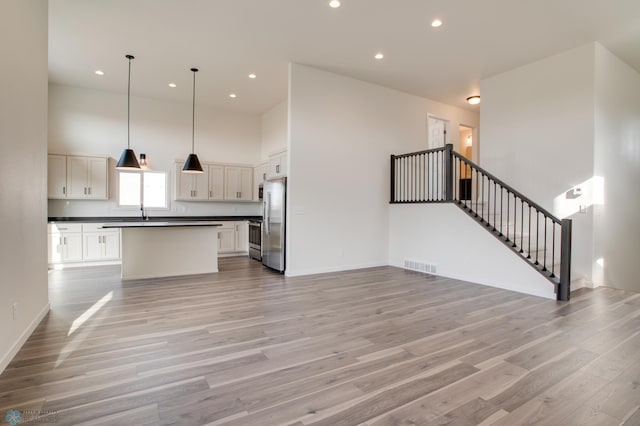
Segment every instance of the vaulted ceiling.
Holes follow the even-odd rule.
[[[479,93],[479,80],[593,41],[598,41],[635,69],[640,70],[640,0],[341,0],[341,8],[331,8],[327,0],[49,0],[49,73],[51,82],[125,93],[127,81],[127,53],[135,56],[132,66],[132,95],[186,102],[191,101],[192,67],[198,67],[197,102],[235,110],[261,113],[287,97],[288,62],[301,63],[446,103],[474,110],[464,99]],[[444,24],[434,29],[430,23],[438,17]],[[384,54],[383,60],[373,58],[378,51]],[[105,72],[101,77],[95,74],[96,69]]]

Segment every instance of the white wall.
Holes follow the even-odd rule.
[[[450,121],[453,141],[458,141],[458,123],[478,126],[478,114],[372,84],[298,64],[290,64],[289,87],[289,166],[287,275],[296,275],[388,264],[389,190],[389,155],[425,149],[427,141],[426,122],[428,112]]]
[[[594,106],[595,44],[589,44],[481,81],[482,104],[481,111],[481,125],[480,162],[484,168],[557,215],[566,210],[563,205],[568,203],[564,194],[577,185],[589,180],[593,175]],[[573,250],[572,275],[574,279],[591,280],[593,239],[593,208],[589,208],[587,214],[578,213],[565,215],[573,219]]]
[[[419,205],[390,205],[389,250],[389,262],[392,266],[403,267],[405,259],[438,266],[436,274],[448,277],[501,288],[552,299],[556,298],[553,284],[543,277],[510,249],[480,226],[465,213],[453,204],[423,204]]]
[[[271,153],[287,149],[288,135],[288,102],[286,99],[261,115],[261,159],[266,160]]]
[[[0,222],[3,236],[0,240],[0,270],[2,274],[0,286],[0,373],[3,370],[48,310],[47,260],[46,245],[46,214],[47,88],[48,71],[47,67],[48,5],[46,0],[8,0],[3,2],[0,17],[0,55],[3,59],[3,64],[0,68],[0,80],[3,84],[0,100],[0,139],[3,149],[0,158],[0,192],[2,199],[0,206]],[[18,304],[17,318],[13,320],[12,307],[14,303]]]
[[[114,170],[115,164],[127,142],[127,95],[52,84],[49,88],[49,152],[64,154],[106,155],[112,158],[110,184],[110,201],[49,201],[49,216],[96,216],[131,215],[133,211],[116,208]],[[131,103],[131,146],[137,154],[144,153],[154,170],[172,171],[175,159],[184,160],[191,150],[191,127],[192,105],[132,96]],[[232,112],[204,105],[196,105],[195,151],[201,161],[255,164],[261,158],[261,117],[257,114]],[[172,201],[170,210],[156,213],[160,215],[192,215],[259,214],[259,205],[255,203],[204,203]]]
[[[600,45],[596,43],[596,89],[594,174],[604,178],[604,204],[595,206],[595,229],[593,262],[594,272],[594,281],[598,284],[633,290],[640,291],[640,263],[637,258],[640,251],[640,198],[637,194],[640,181],[640,73],[630,67]]]

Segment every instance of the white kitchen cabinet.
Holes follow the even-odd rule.
[[[222,222],[221,226],[217,228],[218,230],[218,253],[231,253],[235,251],[236,236],[235,235],[235,222]]]
[[[113,260],[120,258],[120,231],[113,229],[100,229],[103,224],[83,224],[83,261],[90,261]]]
[[[253,172],[253,201],[260,201],[259,196],[259,186],[266,180],[267,176],[268,166],[268,162],[264,162],[254,167]]]
[[[248,253],[248,221],[223,221],[218,228],[218,253],[226,254],[243,253]]]
[[[253,174],[253,170],[251,167],[235,166],[225,166],[225,200],[230,201],[251,201],[253,197],[253,190],[252,186]]]
[[[83,260],[82,224],[50,224],[48,228],[48,255],[49,263],[75,262]]]
[[[67,197],[67,155],[60,155],[48,154],[48,199],[63,199]]]
[[[248,252],[248,221],[235,221],[235,252]]]
[[[209,183],[209,178],[208,173],[183,173],[182,170],[185,162],[176,162],[175,167],[175,200],[186,201],[205,201],[209,199],[209,194],[208,189]]]
[[[208,171],[208,199],[212,201],[220,200],[224,200],[224,166],[220,165],[210,164],[206,166]]]
[[[108,199],[108,158],[101,157],[67,156],[66,164],[67,166],[67,198],[80,199],[100,199],[104,200]]]
[[[48,154],[48,198],[53,199],[95,199],[104,200],[108,199],[108,158],[104,157],[93,157]]]
[[[287,151],[283,151],[281,152],[275,153],[269,156],[268,165],[268,169],[267,178],[273,178],[287,176],[288,167],[287,160]]]

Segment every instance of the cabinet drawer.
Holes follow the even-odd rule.
[[[83,232],[99,232],[103,234],[113,232],[119,232],[119,230],[117,229],[102,229],[103,224],[105,223],[86,223],[82,225]]]
[[[75,232],[79,233],[82,232],[82,224],[76,223],[49,223],[48,226],[48,232],[50,233],[71,232]]]
[[[222,225],[216,228],[220,229],[234,229],[235,227],[235,222],[231,221],[226,221],[222,222],[218,222]]]

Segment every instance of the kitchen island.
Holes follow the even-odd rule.
[[[121,279],[127,280],[166,277],[197,274],[214,273],[218,272],[218,229],[219,223],[207,221],[178,221],[172,222],[141,221],[137,222],[122,222],[106,223],[101,227],[106,229],[115,228],[121,228],[122,250],[122,260]]]

